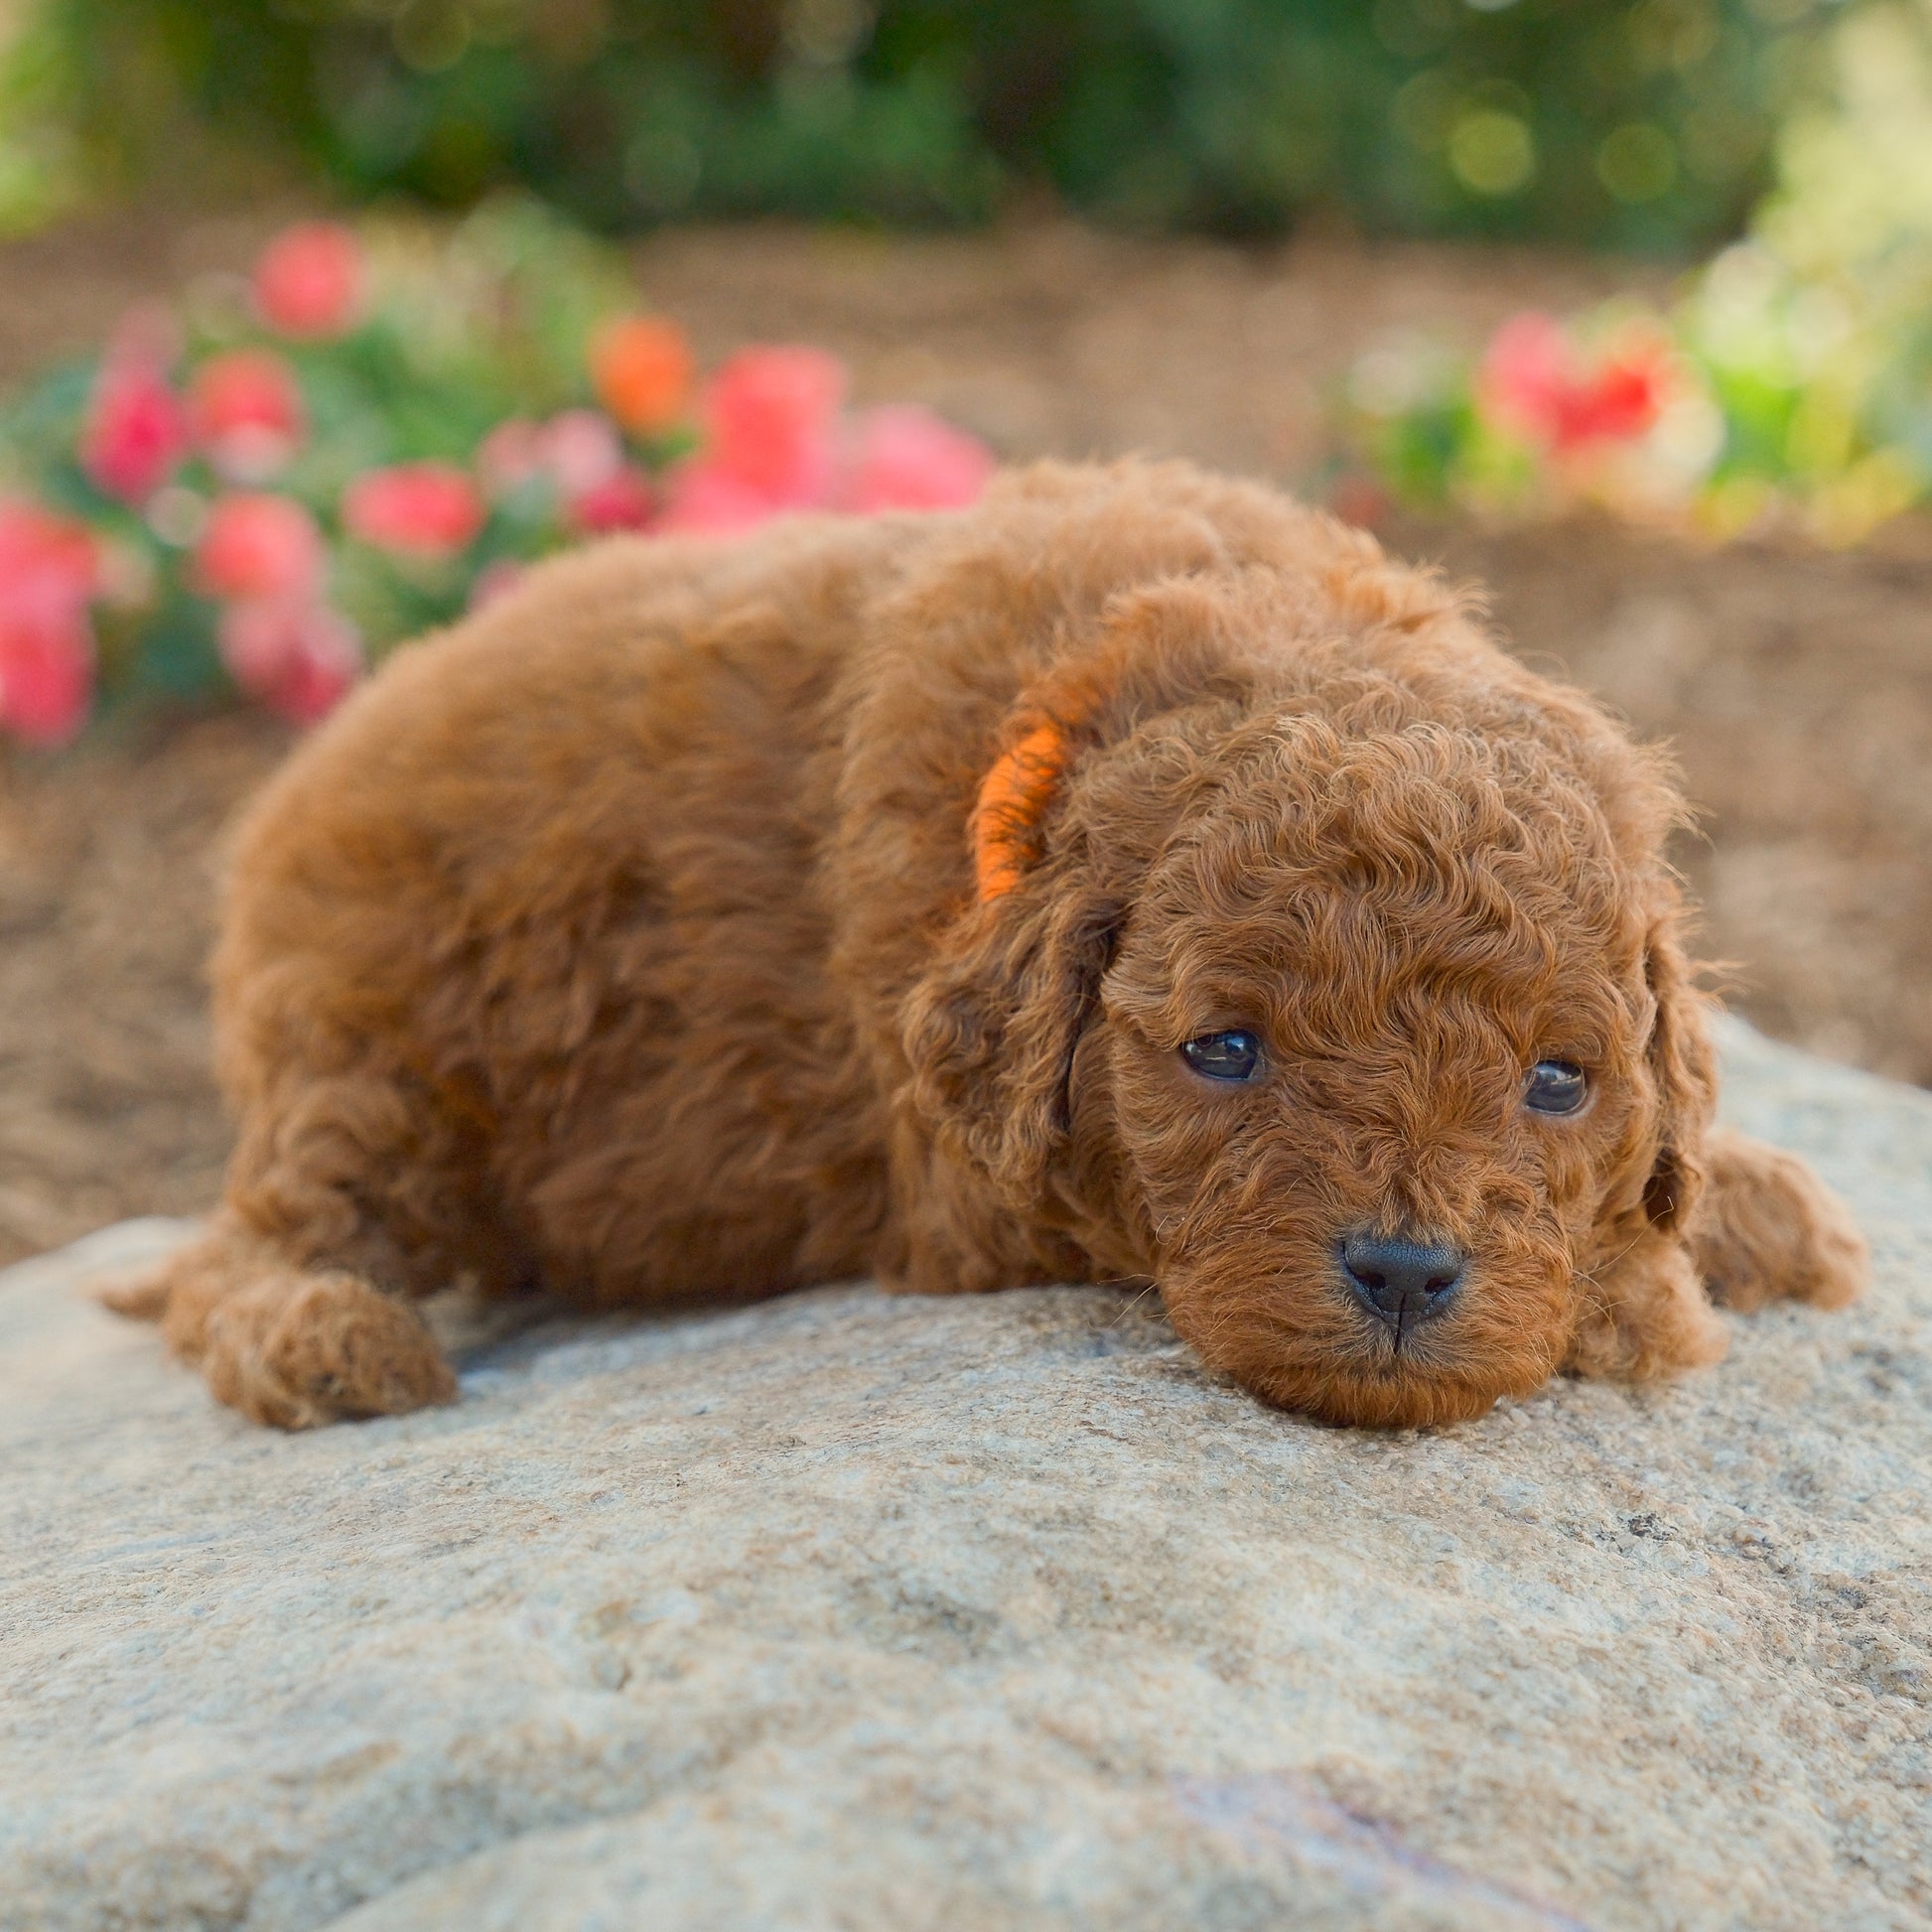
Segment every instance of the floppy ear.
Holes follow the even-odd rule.
[[[1073,1059],[1112,956],[1122,909],[1115,903],[1078,893],[1014,890],[979,907],[958,945],[916,986],[904,1009],[902,1037],[913,1074],[913,1101],[944,1147],[988,1174],[1012,1207],[1026,1208],[1035,1203],[1071,1126]]]
[[[1628,1193],[1619,1194],[1614,1251],[1581,1278],[1591,1286],[1566,1357],[1566,1366],[1587,1374],[1643,1378],[1709,1364],[1724,1355],[1726,1335],[1704,1291],[1687,1234],[1694,1224],[1706,1181],[1709,1134],[1715,1099],[1715,1060],[1708,1035],[1708,1003],[1695,987],[1683,945],[1674,890],[1651,918],[1645,949],[1646,980],[1655,1006],[1645,1056],[1655,1095],[1650,1164],[1640,1200],[1648,1224],[1630,1227]]]
[[[1073,1056],[1111,959],[1123,908],[1099,889],[1082,854],[1067,853],[1043,869],[1047,828],[1077,759],[1103,730],[1102,717],[1120,693],[1105,657],[1068,667],[1009,716],[1003,734],[1007,746],[981,779],[967,824],[976,903],[948,935],[902,1012],[902,1039],[913,1074],[912,1099],[944,1148],[989,1175],[1013,1208],[1033,1206],[1070,1127]]]
[[[1716,1066],[1708,1029],[1709,1004],[1695,986],[1679,929],[1680,917],[1674,906],[1653,920],[1646,946],[1646,976],[1656,1009],[1646,1055],[1658,1096],[1658,1149],[1642,1199],[1650,1223],[1668,1233],[1688,1227],[1703,1189],[1706,1174],[1705,1142],[1715,1110]]]
[[[1109,608],[1110,636],[1094,650],[1062,661],[1008,714],[966,819],[975,901],[937,941],[931,965],[901,1008],[901,1041],[912,1073],[911,1102],[944,1150],[987,1174],[1013,1209],[1036,1208],[1071,1125],[1075,1052],[1093,1013],[1137,880],[1196,777],[1192,760],[1176,759],[1160,775],[1141,769],[1108,780],[1132,799],[1131,807],[1078,800],[1082,761],[1118,745],[1148,720],[1186,705],[1240,702],[1252,675],[1217,642],[1217,611],[1191,582],[1156,586]]]
[[[1003,750],[986,769],[965,827],[972,854],[975,904],[940,942],[933,963],[902,1009],[902,1037],[912,1072],[912,1102],[946,1152],[986,1173],[1009,1206],[1024,1212],[1036,1206],[1071,1124],[1074,1053],[1097,1003],[1125,911],[1125,886],[1098,877],[1107,859],[1079,836],[1050,839],[1078,760],[1170,696],[1130,669],[1121,638],[1086,657],[1062,664],[1006,718]]]

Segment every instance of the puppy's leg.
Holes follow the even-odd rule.
[[[143,1281],[108,1291],[100,1298],[119,1312],[160,1319],[168,1345],[181,1359],[201,1367],[214,1396],[259,1423],[294,1430],[347,1418],[399,1412],[454,1399],[456,1382],[428,1330],[412,1310],[350,1271],[294,1264],[281,1246],[250,1229],[225,1209],[204,1235]]]
[[[1695,1265],[1684,1243],[1665,1231],[1647,1225],[1578,1280],[1585,1291],[1584,1311],[1564,1366],[1585,1375],[1646,1380],[1716,1363],[1725,1353],[1727,1334],[1703,1294]]]
[[[1787,1298],[1833,1309],[1850,1303],[1862,1292],[1868,1275],[1868,1247],[1844,1206],[1801,1159],[1727,1129],[1716,1129],[1706,1143],[1707,1184],[1690,1239],[1698,1268],[1713,1300],[1740,1311],[1753,1311],[1772,1299]]]
[[[204,1237],[174,1257],[153,1277],[102,1298],[122,1311],[160,1319],[173,1352],[202,1368],[214,1395],[259,1422],[290,1429],[396,1412],[455,1399],[456,1381],[425,1324],[397,1296],[433,1290],[466,1271],[496,1287],[509,1271],[508,1254],[473,1190],[483,1166],[474,1142],[406,1081],[367,1071],[319,1079],[284,1076],[278,1093],[260,1095],[247,1111],[221,1211]]]

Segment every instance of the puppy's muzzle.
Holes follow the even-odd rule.
[[[1336,1252],[1343,1283],[1368,1311],[1401,1334],[1441,1315],[1455,1300],[1469,1259],[1463,1251],[1443,1242],[1426,1242],[1408,1235],[1386,1236],[1360,1232],[1343,1237]]]

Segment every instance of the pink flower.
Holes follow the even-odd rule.
[[[706,458],[698,458],[679,466],[671,475],[669,503],[657,526],[664,533],[728,535],[744,532],[769,519],[784,507]]]
[[[622,445],[615,425],[598,411],[581,408],[564,411],[541,425],[517,417],[498,425],[484,440],[478,453],[477,470],[491,497],[502,498],[542,477],[567,502],[606,486],[625,469]]]
[[[94,657],[93,638],[84,613],[61,620],[29,609],[0,605],[0,725],[26,743],[52,747],[70,741],[84,723],[91,705]]]
[[[976,439],[918,406],[893,406],[871,409],[859,421],[853,463],[841,493],[842,506],[862,513],[896,509],[941,509],[965,506],[977,499],[996,467],[991,453]]]
[[[515,589],[528,574],[528,565],[511,558],[499,558],[484,567],[473,582],[468,599],[468,609],[472,612],[481,611],[495,603]]]
[[[570,523],[577,532],[588,535],[640,530],[651,524],[657,502],[647,478],[634,466],[623,466],[597,483],[570,497],[567,506]]]
[[[255,306],[266,325],[294,339],[325,340],[341,337],[354,325],[362,310],[367,272],[360,244],[353,232],[341,224],[318,221],[295,224],[273,240],[257,262],[253,286]]]
[[[321,585],[325,559],[323,536],[311,512],[290,497],[267,493],[233,493],[215,501],[195,554],[198,585],[207,595],[224,600],[288,599],[311,596]]]
[[[1593,444],[1638,438],[1656,424],[1672,380],[1668,347],[1661,339],[1630,333],[1592,367],[1586,366],[1560,325],[1547,316],[1529,311],[1506,322],[1492,339],[1476,378],[1477,401],[1494,419],[1563,456]]]
[[[1491,413],[1511,427],[1553,441],[1570,383],[1570,345],[1557,321],[1539,312],[1523,312],[1507,320],[1492,336],[1476,377],[1477,396]]]
[[[98,592],[100,556],[91,532],[77,520],[53,514],[25,501],[0,501],[0,608],[31,605],[80,613]]]
[[[165,321],[147,310],[138,310],[123,319],[98,370],[81,434],[79,456],[82,470],[102,492],[138,505],[170,479],[186,453],[189,439],[186,414],[166,375],[173,350]]]
[[[0,726],[27,742],[51,746],[69,741],[85,721],[91,702],[94,650],[86,608],[99,589],[100,557],[91,534],[80,524],[17,502],[0,504]]]
[[[189,412],[197,442],[225,477],[244,483],[264,482],[285,467],[306,434],[306,413],[293,370],[282,356],[268,349],[240,348],[213,355],[196,371],[190,386]]]
[[[477,473],[486,493],[495,501],[512,494],[543,473],[542,431],[539,425],[527,418],[509,418],[491,430],[479,447],[476,458]]]
[[[613,423],[598,412],[582,408],[564,411],[544,425],[538,436],[539,461],[564,497],[570,498],[599,487],[621,472],[623,466],[622,444]]]
[[[562,500],[566,522],[580,535],[643,528],[655,511],[655,497],[644,475],[624,460],[622,444],[614,423],[595,410],[580,408],[564,411],[540,426],[523,419],[510,419],[491,432],[478,452],[478,471],[490,494],[500,499],[541,477]]]
[[[295,724],[310,725],[327,715],[354,683],[364,667],[360,641],[354,626],[334,609],[305,597],[234,604],[223,613],[216,636],[223,664],[243,690]]]
[[[370,472],[354,481],[345,493],[341,510],[345,527],[354,537],[386,549],[428,558],[444,558],[462,551],[476,538],[485,518],[485,510],[475,483],[463,470],[445,463],[418,462]]]
[[[767,503],[769,511],[820,505],[827,500],[836,477],[839,419],[846,387],[845,370],[835,357],[808,346],[748,347],[729,358],[709,382],[703,399],[704,461]]]

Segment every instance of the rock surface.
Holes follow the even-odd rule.
[[[1729,1029],[1730,1116],[1819,1160],[1874,1235],[1877,1287],[1847,1316],[1783,1309],[1736,1324],[1728,1362],[1679,1386],[1638,1391],[1567,1381],[1479,1422],[1432,1434],[1351,1435],[1269,1413],[1201,1372],[1150,1305],[1087,1289],[921,1303],[840,1288],[747,1310],[543,1324],[468,1346],[459,1408],[287,1439],[247,1428],[81,1293],[88,1275],[178,1237],[179,1224],[133,1223],[1,1277],[0,1924],[10,1932],[246,1927],[340,1932],[998,1928],[1389,1928],[1396,1932],[1923,1927],[1932,1894],[1932,1097],[1811,1061]]]

